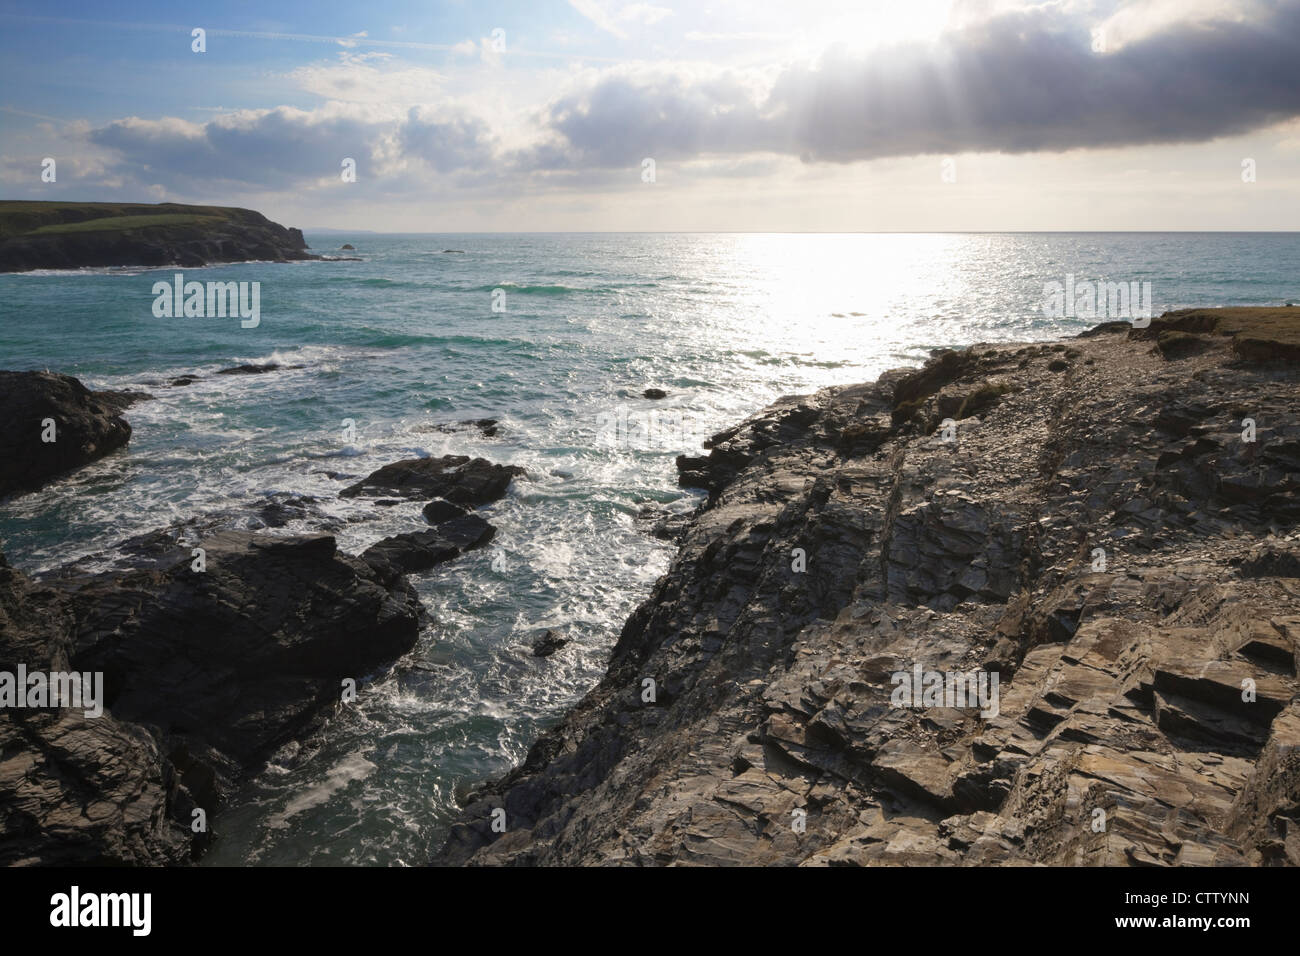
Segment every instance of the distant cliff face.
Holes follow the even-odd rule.
[[[708,457],[678,459],[683,483],[709,490],[709,499],[683,531],[679,556],[623,630],[602,683],[533,746],[524,765],[471,797],[435,863],[510,864],[1299,864],[1300,718],[1296,664],[1300,632],[1300,367],[1283,362],[1300,331],[1300,310],[1174,313],[1140,333],[1121,323],[1061,344],[978,347],[936,356],[924,369],[889,372],[876,382],[785,400],[711,440]],[[955,675],[982,675],[995,701],[946,695]]]
[[[199,266],[212,263],[258,260],[282,261],[318,258],[309,253],[301,230],[280,226],[255,211],[240,208],[167,204],[66,203],[4,201],[0,203],[0,272],[111,266]]]

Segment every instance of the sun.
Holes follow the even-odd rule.
[[[955,0],[859,0],[859,2],[826,4],[828,14],[823,21],[823,39],[828,44],[845,44],[851,47],[866,49],[893,46],[906,43],[931,41],[938,38],[947,24]]]

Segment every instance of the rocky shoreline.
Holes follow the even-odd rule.
[[[474,509],[500,499],[523,470],[460,455],[390,463],[342,493],[365,498],[391,493],[424,502],[425,530],[391,536],[356,556],[341,553],[329,530],[293,535],[268,533],[295,520],[312,525],[314,499],[291,495],[245,510],[196,517],[120,543],[110,552],[32,576],[10,566],[0,553],[0,865],[165,865],[196,861],[220,832],[222,807],[240,782],[263,768],[280,748],[311,735],[414,647],[426,614],[407,576],[489,544],[496,529]],[[127,444],[131,429],[119,413],[144,394],[93,392],[73,378],[46,372],[0,372],[0,497],[31,491]],[[78,684],[72,703],[52,699],[56,680]],[[53,442],[41,440],[51,421]]]
[[[695,514],[654,527],[681,547],[670,569],[623,628],[603,681],[535,744],[521,767],[472,794],[433,862],[442,865],[1300,864],[1300,365],[1300,323],[1287,309],[1171,312],[1143,330],[1112,322],[1066,342],[941,350],[922,368],[891,371],[874,382],[785,399],[710,440],[707,456],[678,458],[679,482],[709,494]],[[503,496],[522,469],[451,455],[394,462],[340,489],[339,495],[383,506],[421,501],[423,524],[352,555],[340,553],[328,526],[295,536],[267,532],[314,515],[314,499],[291,495],[236,514],[202,515],[121,543],[109,554],[30,576],[0,560],[0,673],[102,673],[102,716],[36,704],[0,708],[0,865],[179,864],[199,858],[219,831],[226,797],[283,746],[317,731],[366,679],[396,665],[414,646],[425,615],[408,578],[492,542],[495,529],[477,510]],[[128,444],[124,410],[147,394],[91,391],[75,379],[47,372],[0,372],[0,496],[25,493]],[[898,675],[982,673],[999,693],[990,709],[940,699],[895,706]],[[532,651],[545,658],[566,640],[548,630]],[[276,366],[244,366],[229,374],[273,373]],[[54,419],[57,453],[39,436]],[[489,435],[496,421],[463,423]]]
[[[603,681],[535,744],[521,767],[473,794],[433,862],[440,865],[999,865],[1300,865],[1300,532],[1300,321],[1290,309],[1232,309],[1171,312],[1142,330],[1111,322],[1070,341],[1037,345],[981,345],[937,354],[924,368],[889,372],[875,382],[786,399],[711,439],[708,457],[678,459],[682,484],[707,489],[708,500],[679,532],[680,554],[622,631]],[[997,676],[1000,695],[992,714],[930,698],[923,707],[895,706],[898,675],[927,672]]]

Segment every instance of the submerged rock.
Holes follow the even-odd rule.
[[[534,656],[543,658],[548,657],[563,647],[568,643],[568,638],[553,630],[548,630],[532,644],[532,652]]]
[[[302,365],[291,365],[287,366],[274,362],[269,362],[258,364],[254,363],[244,364],[219,370],[214,374],[221,375],[243,375],[260,374],[285,369],[302,369]]]
[[[454,423],[436,423],[420,426],[420,430],[453,433],[468,428],[477,428],[484,437],[496,437],[499,430],[499,420],[490,418],[464,420]]]

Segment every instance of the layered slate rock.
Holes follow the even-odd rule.
[[[52,480],[127,445],[132,427],[119,415],[123,408],[141,397],[127,393],[94,393],[74,377],[42,371],[0,371],[0,497],[36,490]]]
[[[709,441],[709,454],[679,459],[682,483],[710,493],[685,530],[677,559],[622,630],[603,681],[532,747],[523,765],[471,796],[434,862],[445,864],[1046,864],[1131,865],[1300,864],[1300,722],[1296,708],[1300,599],[1300,371],[1279,352],[1257,363],[1232,335],[1208,332],[1193,349],[1114,324],[1064,344],[977,347],[937,354],[923,369],[888,372],[876,382],[784,400]],[[894,675],[919,667],[940,672],[997,674],[1000,681],[996,714],[965,707],[893,707]],[[490,826],[497,807],[507,814],[504,834]]]
[[[81,710],[0,710],[0,864],[162,864],[198,857],[221,823],[212,821],[240,777],[259,768],[276,748],[307,733],[339,703],[343,679],[357,680],[408,651],[417,638],[420,607],[412,588],[402,578],[386,578],[364,561],[339,553],[330,535],[281,538],[227,530],[202,539],[207,570],[195,571],[192,549],[164,532],[150,546],[150,560],[134,570],[93,575],[71,574],[37,583],[9,567],[0,569],[0,670],[103,672],[105,715],[88,719]],[[192,832],[193,810],[202,808],[209,819],[209,834]]]

